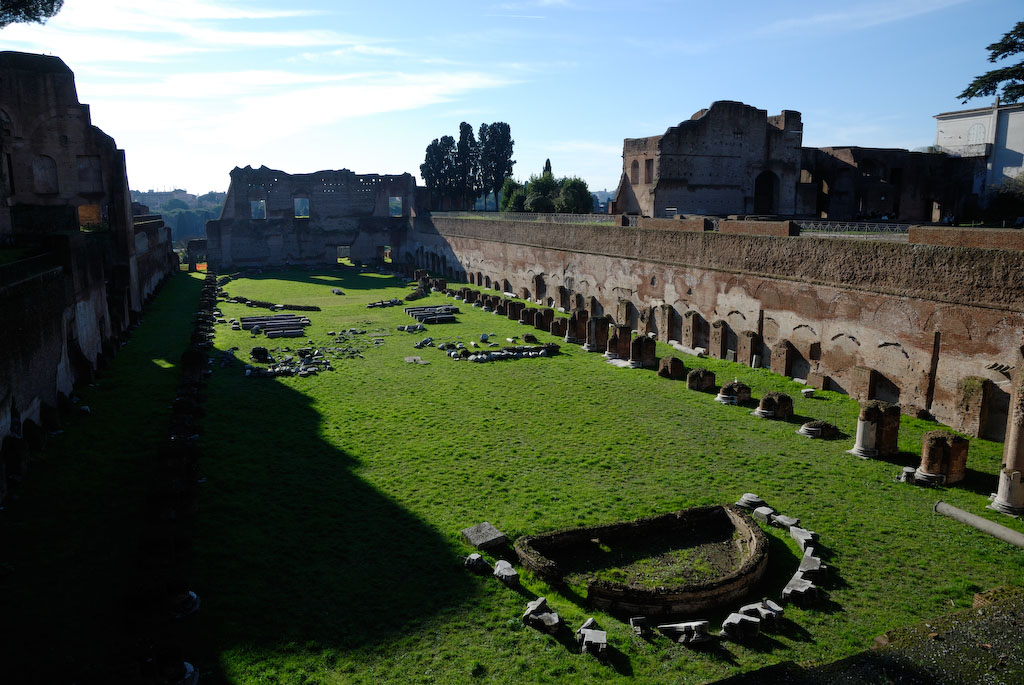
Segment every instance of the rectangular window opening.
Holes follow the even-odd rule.
[[[294,218],[303,218],[307,219],[310,217],[309,210],[309,199],[304,197],[297,197],[293,199],[294,209]]]
[[[654,168],[654,159],[645,159],[645,183],[648,184],[653,182]]]
[[[254,200],[250,201],[251,213],[251,219],[256,220],[264,220],[267,218],[266,211],[266,200],[262,199],[258,200]]]
[[[401,197],[389,197],[389,217],[399,217],[403,216],[403,202]]]
[[[80,205],[77,209],[80,229],[94,229],[102,226],[102,216],[100,204],[90,204],[88,205]]]

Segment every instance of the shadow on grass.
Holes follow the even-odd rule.
[[[201,281],[179,273],[166,282],[144,312],[144,320],[106,368],[96,376],[92,385],[79,384],[74,391],[92,413],[62,417],[61,434],[50,438],[43,453],[36,455],[19,491],[6,504],[0,523],[0,632],[3,638],[3,681],[10,683],[90,682],[89,674],[103,673],[107,679],[140,637],[127,623],[124,598],[138,579],[139,540],[146,520],[147,493],[157,461],[155,457],[169,429],[170,409],[179,377],[178,362],[188,343]]]
[[[471,597],[475,586],[451,542],[406,509],[353,474],[356,459],[321,438],[322,420],[307,396],[276,380],[244,378],[237,369],[217,370],[208,387],[204,467],[207,482],[202,489],[195,551],[196,587],[203,599],[203,620],[197,647],[204,650],[202,668],[216,670],[230,651],[233,657],[255,661],[301,650],[345,650],[384,640]]]
[[[243,271],[239,272],[239,279],[258,281],[272,280],[277,281],[286,281],[324,286],[328,293],[330,288],[338,288],[342,290],[376,290],[381,288],[396,287],[406,288],[414,281],[401,275],[397,277],[385,274],[378,274],[371,269],[361,274],[359,268],[339,266],[335,268],[329,266],[306,269],[292,269],[277,271],[264,271],[260,273]]]

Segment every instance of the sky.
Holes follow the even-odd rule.
[[[976,76],[992,68],[984,49],[1024,18],[1019,0],[804,0],[707,2],[703,0],[515,0],[506,2],[433,0],[244,2],[222,0],[66,0],[62,11],[44,25],[20,24],[0,29],[0,48],[57,55],[75,72],[79,99],[91,106],[92,120],[125,150],[132,190],[184,188],[195,193],[227,190],[231,168],[264,165],[290,173],[347,168],[357,173],[418,174],[427,144],[443,135],[458,136],[459,123],[508,122],[515,142],[513,175],[523,181],[550,158],[555,176],[580,176],[595,190],[614,190],[621,174],[622,139],[660,134],[716,100],[738,100],[777,115],[783,108],[802,112],[805,146],[920,147],[935,143],[935,113],[991,104],[989,99],[962,103],[955,97]]]

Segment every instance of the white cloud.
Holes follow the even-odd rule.
[[[861,29],[899,21],[967,2],[969,0],[889,0],[885,2],[876,2],[848,9],[842,9],[775,21],[765,25],[756,30],[756,34],[769,34],[793,32],[810,30]]]

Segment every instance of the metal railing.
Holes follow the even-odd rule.
[[[616,225],[620,222],[618,215],[592,214],[534,213],[528,212],[453,211],[431,212],[433,217],[499,221],[518,221],[540,223],[565,224],[589,224]]]
[[[842,233],[908,233],[911,224],[907,223],[838,221],[814,220],[796,220],[797,224],[803,232]]]

